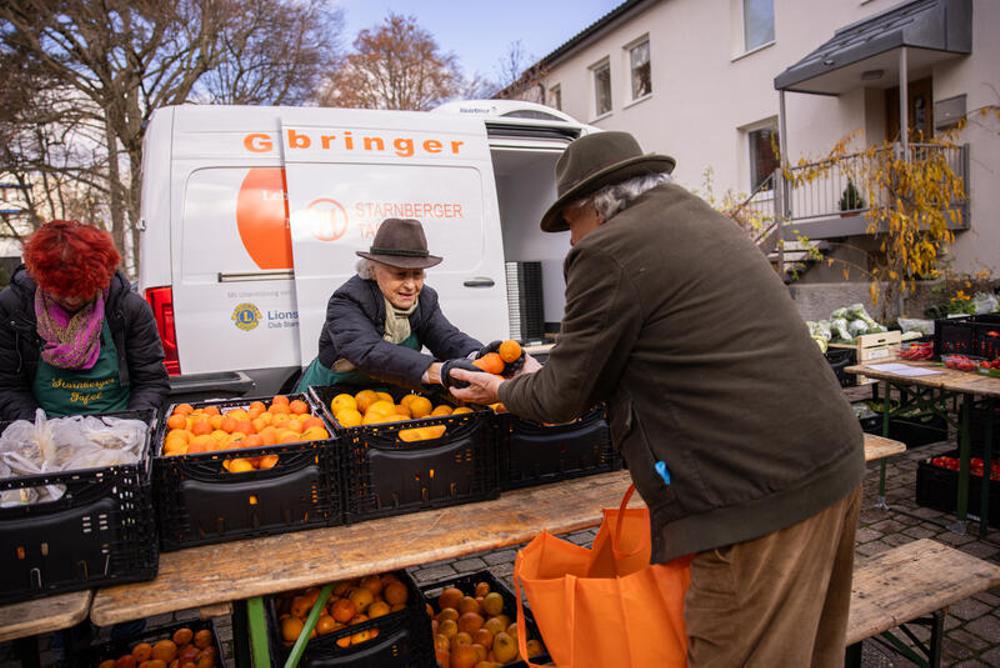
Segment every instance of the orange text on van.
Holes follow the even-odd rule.
[[[291,150],[317,148],[324,150],[358,151],[372,153],[392,152],[398,157],[412,157],[419,153],[429,155],[445,154],[459,155],[464,144],[464,141],[432,139],[417,140],[412,137],[395,137],[390,140],[378,135],[354,135],[353,131],[346,130],[338,134],[321,134],[316,137],[310,134],[287,128],[287,148]],[[273,138],[268,133],[250,133],[244,136],[243,143],[246,150],[256,153],[265,153],[274,150]]]

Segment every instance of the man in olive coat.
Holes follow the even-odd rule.
[[[556,164],[558,199],[541,221],[543,231],[571,230],[571,248],[565,260],[566,306],[560,334],[544,368],[526,364],[526,372],[506,382],[489,375],[453,369],[451,377],[472,385],[452,392],[459,398],[485,403],[501,400],[511,413],[540,422],[569,422],[600,401],[607,402],[613,442],[621,450],[636,487],[650,509],[654,563],[693,553],[691,586],[684,603],[690,666],[835,666],[843,662],[856,528],[864,467],[862,431],[829,366],[812,339],[787,290],[762,253],[733,222],[669,179],[673,158],[643,153],[631,134],[602,131],[574,141]]]

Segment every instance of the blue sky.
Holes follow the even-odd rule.
[[[341,0],[338,4],[345,12],[345,46],[349,46],[359,30],[379,24],[389,11],[416,17],[419,24],[432,33],[443,50],[455,52],[467,76],[477,73],[491,79],[497,78],[497,61],[505,55],[511,42],[520,39],[526,53],[541,58],[623,1],[619,0],[504,0],[497,2],[484,2],[480,0]]]

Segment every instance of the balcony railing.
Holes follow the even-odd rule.
[[[875,161],[885,159],[887,151],[899,152],[903,149],[899,143],[892,147],[880,150],[876,156],[865,153],[857,153],[790,168],[792,177],[787,183],[789,222],[800,222],[841,216],[845,212],[862,213],[871,208],[867,182]],[[910,144],[908,148],[911,160],[917,161],[924,160],[931,152],[940,151],[952,171],[963,180],[968,194],[968,145],[956,146],[943,146],[935,144]],[[891,206],[890,194],[883,189],[875,193],[877,206]],[[859,203],[846,195],[851,183],[863,202]]]

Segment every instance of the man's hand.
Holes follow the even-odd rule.
[[[499,402],[499,387],[505,381],[489,373],[481,372],[473,372],[460,368],[453,368],[450,373],[452,378],[469,383],[468,386],[462,389],[450,388],[451,395],[463,401],[484,405],[488,405]]]
[[[523,367],[514,375],[519,375],[529,373],[534,373],[542,368],[542,364],[536,359],[525,352]]]

